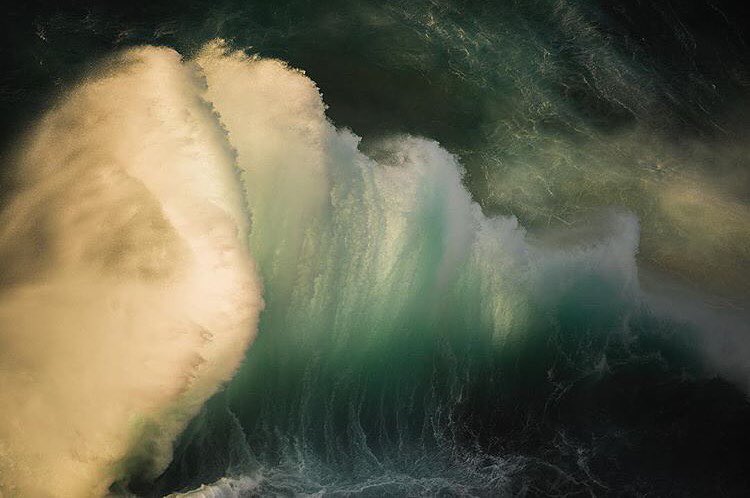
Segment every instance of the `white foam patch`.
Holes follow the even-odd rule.
[[[172,441],[207,398],[232,376],[253,336],[262,302],[259,284],[247,246],[248,223],[233,167],[234,157],[213,111],[201,98],[205,85],[175,52],[167,49],[145,48],[128,51],[107,62],[66,95],[30,133],[18,155],[18,190],[0,216],[0,258],[3,262],[0,291],[0,496],[104,496],[111,484],[134,470],[155,476],[169,463]]]

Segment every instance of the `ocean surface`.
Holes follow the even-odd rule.
[[[750,91],[750,23],[743,11],[726,1],[445,0],[349,1],[176,0],[169,2],[27,2],[8,7],[1,22],[0,135],[2,150],[0,257],[0,486],[0,496],[244,497],[249,496],[746,496],[750,491]]]

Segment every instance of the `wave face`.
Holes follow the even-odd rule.
[[[207,80],[207,93],[235,150],[253,221],[249,244],[262,275],[267,306],[260,320],[260,334],[228,390],[213,400],[180,440],[175,461],[157,482],[135,490],[154,496],[223,479],[190,492],[187,496],[251,496],[268,494],[483,495],[538,493],[639,493],[673,473],[658,466],[666,445],[675,443],[681,431],[659,425],[658,418],[640,422],[627,415],[688,384],[701,391],[707,364],[695,338],[695,325],[668,318],[640,289],[636,262],[639,234],[638,220],[628,212],[604,210],[589,218],[586,228],[532,236],[512,217],[486,217],[463,185],[463,170],[457,159],[433,141],[405,136],[369,143],[365,156],[358,137],[329,123],[320,93],[310,78],[280,62],[233,52],[221,42],[211,42],[193,58]],[[741,397],[727,396],[729,419],[746,409]],[[709,490],[710,482],[683,477],[676,486]],[[701,428],[699,418],[688,423]]]
[[[35,125],[18,153],[18,187],[1,216],[0,257],[3,262],[0,303],[0,496],[69,497],[103,496],[114,481],[136,474],[156,478],[171,460],[172,442],[217,387],[231,377],[254,333],[261,302],[260,289],[247,246],[248,223],[233,168],[234,157],[209,106],[201,98],[201,81],[181,63],[179,54],[167,49],[145,48],[131,50],[106,62],[69,93]]]

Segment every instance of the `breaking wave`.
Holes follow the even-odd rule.
[[[106,494],[209,496],[329,493],[339,494],[484,495],[507,493],[641,491],[642,485],[626,476],[666,477],[655,456],[664,441],[658,421],[642,426],[623,416],[629,404],[642,407],[685,384],[707,382],[716,370],[741,383],[749,377],[742,357],[728,367],[714,338],[740,345],[739,319],[711,338],[701,331],[701,313],[682,313],[672,298],[657,299],[641,289],[638,266],[639,222],[633,213],[612,207],[589,214],[576,230],[529,232],[512,216],[487,216],[466,190],[460,162],[433,140],[398,134],[363,145],[358,136],[329,122],[321,94],[311,78],[277,60],[251,57],[214,40],[187,61],[168,49],[137,48],[109,59],[68,92],[31,131],[18,152],[18,186],[2,215],[0,254],[5,262],[0,302],[0,401],[13,409],[0,412],[0,489],[27,496],[100,496]],[[694,491],[705,483],[681,482]]]

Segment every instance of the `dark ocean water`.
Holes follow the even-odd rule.
[[[250,244],[263,280],[265,305],[257,338],[235,378],[207,404],[176,443],[172,464],[156,480],[137,466],[113,490],[147,497],[201,489],[202,496],[311,495],[415,496],[745,496],[750,489],[747,453],[750,442],[748,300],[750,293],[750,177],[747,112],[750,107],[750,54],[747,16],[730,2],[606,1],[220,1],[155,2],[29,2],[5,12],[0,85],[0,129],[7,149],[40,112],[105,55],[126,47],[146,44],[172,47],[189,59],[211,40],[222,37],[230,48],[285,61],[317,84],[336,132],[324,152],[327,206],[310,214],[292,181],[298,165],[280,162],[278,184],[250,176],[260,187],[248,201],[254,224]],[[350,148],[345,128],[362,138],[358,153]],[[380,169],[415,166],[415,173],[401,176]]]

